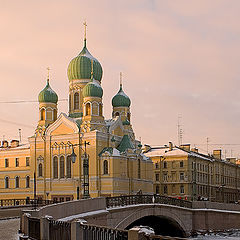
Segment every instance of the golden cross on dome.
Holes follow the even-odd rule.
[[[122,86],[122,75],[123,75],[121,71],[120,73],[120,86]]]
[[[83,24],[84,26],[84,38],[86,41],[86,36],[87,28],[87,24],[85,20]]]
[[[47,76],[47,80],[49,81],[50,70],[51,70],[48,66],[47,68],[48,73]]]

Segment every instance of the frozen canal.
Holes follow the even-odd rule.
[[[18,219],[0,220],[0,240],[16,240],[20,239],[18,237],[19,224],[20,222],[19,217]]]
[[[236,240],[240,240],[240,230],[236,231],[235,229],[235,231],[231,231],[224,233],[212,234],[205,236],[200,236],[192,238],[189,239],[193,240],[221,240],[225,239]]]

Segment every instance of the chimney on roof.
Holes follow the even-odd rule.
[[[187,151],[190,151],[190,144],[184,144],[180,145],[180,148]]]
[[[194,152],[198,153],[198,148],[192,148],[191,151]]]
[[[226,158],[226,159],[228,162],[236,164],[237,160],[237,159],[233,157],[228,157],[230,158]]]
[[[151,146],[146,144],[145,144],[143,148],[143,153],[145,153],[151,150]]]
[[[3,140],[2,142],[2,146],[3,148],[7,148],[8,146],[8,141],[7,140]]]
[[[14,148],[19,146],[19,140],[12,140],[11,143],[11,148]]]
[[[213,150],[213,157],[216,159],[221,159],[221,149],[217,149],[219,150]]]
[[[169,142],[169,151],[172,151],[173,149],[173,143],[171,142]]]

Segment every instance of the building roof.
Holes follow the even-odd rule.
[[[205,160],[212,161],[213,161],[213,158],[210,156],[206,155],[196,152],[192,151],[188,151],[184,149],[182,149],[178,147],[173,147],[172,151],[171,149],[170,151],[169,147],[157,147],[159,148],[154,148],[150,149],[147,153],[144,154],[148,157],[152,157],[161,156],[165,157],[172,156],[182,156],[197,157]]]
[[[115,148],[109,147],[105,147],[99,154],[99,156],[101,156],[106,152],[107,152],[112,156],[120,156],[120,151]]]
[[[134,147],[131,141],[132,140],[130,140],[128,135],[124,135],[118,147],[116,148],[121,152],[123,152],[127,150],[128,149],[134,149]]]

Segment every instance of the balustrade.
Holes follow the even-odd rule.
[[[129,195],[127,196],[107,197],[106,200],[106,204],[108,208],[113,207],[118,207],[131,205],[146,204],[151,204],[155,203],[162,204],[166,204],[178,206],[183,207],[192,208],[192,202],[184,200],[174,198],[165,196],[155,195]]]

